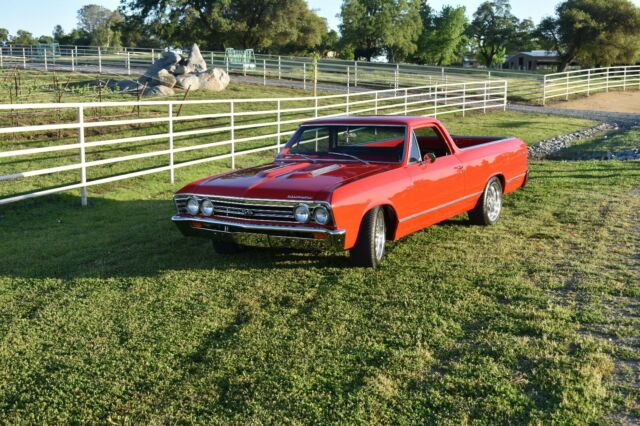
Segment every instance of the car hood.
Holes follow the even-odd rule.
[[[277,162],[239,170],[203,179],[188,185],[180,190],[181,193],[194,193],[206,195],[229,196],[247,198],[276,199],[299,199],[328,200],[331,192],[337,187],[359,178],[391,169],[398,166],[394,164],[389,164],[350,162],[329,162],[323,161],[311,162],[303,161],[301,162]]]

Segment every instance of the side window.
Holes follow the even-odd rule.
[[[451,154],[451,152],[443,137],[435,127],[425,127],[414,130],[416,135],[421,155],[424,157],[430,153],[434,153],[436,157],[443,157]]]
[[[412,132],[411,137],[411,143],[409,161],[410,165],[412,163],[422,162],[422,158],[416,136],[414,132]]]

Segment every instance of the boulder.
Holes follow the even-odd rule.
[[[177,82],[176,86],[183,89],[192,91],[201,89],[201,81],[198,75],[192,74],[187,74],[185,75],[178,75],[176,78]]]
[[[192,71],[189,72],[202,72],[207,70],[207,64],[205,60],[202,56],[199,48],[197,44],[193,44],[186,62],[186,66]]]
[[[177,65],[182,59],[180,55],[175,52],[171,51],[166,51],[162,54],[161,58],[157,59],[153,65],[147,69],[143,76],[142,75],[138,81],[141,83],[155,84],[157,80],[158,74],[161,70],[165,70],[171,73],[175,70]]]
[[[157,86],[147,87],[143,93],[143,96],[171,96],[175,94],[174,90],[173,89],[166,86],[159,85]]]
[[[158,83],[153,85],[160,85],[172,88],[176,85],[177,81],[175,76],[168,71],[169,70],[162,69],[157,73],[156,78],[156,83]]]
[[[199,90],[217,91],[221,91],[225,89],[229,83],[230,79],[229,74],[225,71],[219,68],[214,68],[211,70],[200,73],[198,77],[199,81]]]

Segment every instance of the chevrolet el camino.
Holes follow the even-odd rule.
[[[188,184],[174,195],[177,212],[172,219],[184,235],[213,239],[214,250],[219,253],[234,253],[248,245],[348,250],[353,263],[360,266],[377,267],[382,261],[387,243],[467,211],[473,224],[494,225],[500,217],[503,196],[525,185],[528,176],[527,147],[517,138],[463,136],[451,136],[437,119],[422,117],[347,117],[315,120],[302,124],[272,163],[216,175]]]

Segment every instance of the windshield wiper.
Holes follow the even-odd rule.
[[[328,154],[336,155],[340,156],[344,156],[355,159],[368,165],[369,163],[369,162],[354,155],[346,153],[336,152],[328,152]]]
[[[287,153],[285,156],[285,157],[290,156],[299,156],[313,163],[317,162],[316,161],[316,160],[304,154],[298,153]]]

